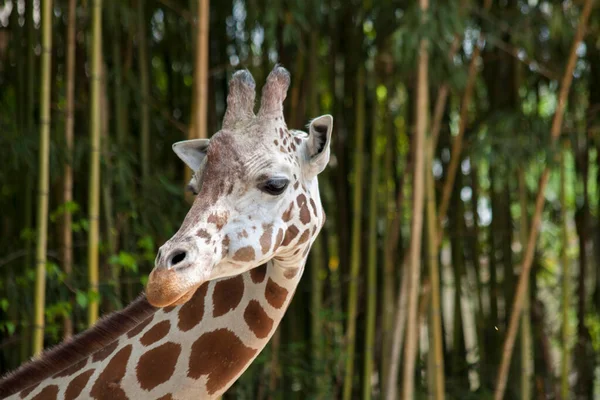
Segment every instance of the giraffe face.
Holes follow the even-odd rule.
[[[267,80],[259,113],[256,117],[247,103],[254,100],[249,94],[253,84],[248,72],[236,73],[231,81],[227,112],[222,129],[209,140],[203,139],[185,141],[174,144],[174,151],[194,172],[190,186],[196,197],[178,232],[160,248],[146,290],[148,299],[153,305],[161,307],[185,303],[204,282],[224,277],[237,275],[263,264],[274,257],[298,264],[298,259],[305,258],[312,243],[324,221],[316,177],[325,167],[329,159],[329,145],[333,120],[328,114],[311,121],[308,133],[287,130],[282,113],[282,104],[290,77],[282,67],[276,67]],[[295,272],[289,271],[290,278]]]

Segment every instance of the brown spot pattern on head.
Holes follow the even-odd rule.
[[[139,334],[149,323],[153,320],[154,316],[150,316],[150,317],[141,322],[134,328],[130,330],[127,334],[128,338],[132,338]]]
[[[297,196],[297,201],[298,207],[301,207],[306,204],[306,196],[302,193]]]
[[[291,219],[294,206],[294,202],[291,202],[287,210],[283,213],[282,218],[283,221],[285,222],[289,222]]]
[[[142,355],[139,360],[136,367],[136,375],[142,389],[147,390],[151,390],[170,379],[174,372],[177,361],[181,352],[181,347],[178,343],[168,342],[150,350]]]
[[[272,225],[269,225],[263,224],[263,227],[264,231],[260,239],[261,250],[263,254],[267,254],[271,246],[271,242],[273,233],[273,229]]]
[[[221,230],[223,226],[227,223],[227,216],[223,215],[219,215],[215,213],[211,213],[213,214],[210,214],[207,220],[208,223],[216,224],[217,230]]]
[[[303,233],[299,239],[297,244],[301,244],[305,243],[308,239],[310,235],[310,229],[306,229]]]
[[[256,336],[256,337],[261,339],[266,338],[271,331],[273,325],[273,321],[267,314],[262,307],[259,302],[255,300],[251,300],[248,304],[244,312],[244,319],[250,329]]]
[[[90,369],[90,370],[83,372],[73,379],[71,381],[68,385],[66,390],[64,400],[73,400],[77,398],[81,393],[87,384],[91,376],[94,373],[95,369]]]
[[[147,331],[140,339],[140,343],[145,346],[148,346],[156,342],[165,337],[168,333],[170,329],[170,321],[165,320],[160,322]]]
[[[269,304],[273,307],[278,309],[282,307],[286,299],[288,294],[288,290],[280,286],[276,283],[270,278],[269,278],[266,285],[265,290],[265,297]]]
[[[189,360],[188,378],[197,379],[204,375],[208,375],[206,387],[209,394],[213,394],[225,386],[241,372],[256,354],[257,350],[245,346],[244,344],[234,333],[227,329],[223,328],[204,334],[193,343]]]
[[[285,246],[289,245],[292,240],[296,237],[299,232],[299,230],[295,225],[291,225],[287,230],[285,236],[283,240],[282,245]]]
[[[276,238],[275,245],[275,249],[276,249],[281,245],[283,238],[283,229],[281,228],[279,228]]]
[[[118,341],[115,341],[104,348],[95,353],[92,357],[92,361],[95,362],[104,360],[106,358],[114,352],[118,345]]]
[[[197,236],[206,240],[207,241],[211,239],[211,235],[204,229],[199,229],[197,233]]]
[[[53,400],[57,399],[57,394],[58,396],[59,389],[57,385],[51,385],[46,387],[42,390],[42,391],[32,398],[32,400]]]
[[[205,296],[209,285],[208,282],[201,285],[192,298],[181,307],[178,314],[178,328],[182,331],[188,331],[197,325],[202,319],[204,315],[204,310]]]
[[[243,296],[244,290],[244,284],[242,276],[237,276],[219,281],[215,285],[213,295],[213,316],[218,317],[225,314],[231,310],[235,309],[239,304]]]
[[[310,222],[311,218],[309,209],[305,201],[302,206],[300,210],[300,221],[305,225],[306,225]]]
[[[246,246],[237,250],[233,257],[233,260],[245,262],[252,261],[255,259],[255,252],[253,247],[251,246]]]
[[[230,239],[228,235],[225,235],[225,236],[222,241],[222,247],[221,251],[222,255],[222,258],[224,258],[227,256],[229,249]]]
[[[90,393],[91,396],[97,399],[104,399],[108,398],[113,399],[127,399],[126,394],[120,386],[121,381],[125,375],[128,361],[132,351],[132,346],[131,344],[124,347],[115,354],[98,377]]]
[[[319,216],[318,215],[317,207],[315,202],[311,197],[310,199],[310,204],[313,210],[313,212],[315,216]]]
[[[250,270],[250,276],[252,281],[256,284],[261,283],[264,279],[266,275],[267,265],[266,263]]]
[[[70,376],[74,374],[83,368],[87,363],[87,358],[80,361],[61,371],[54,375],[53,378],[58,378],[63,377]],[[115,341],[114,344],[109,345],[106,349],[109,349],[107,354],[101,350],[95,353],[93,357],[100,357],[100,353],[102,353],[102,359],[106,358],[115,348],[118,342]]]

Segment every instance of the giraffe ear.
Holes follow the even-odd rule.
[[[307,144],[308,155],[311,171],[315,175],[319,174],[325,169],[330,157],[330,143],[333,125],[333,117],[330,115],[323,115],[311,121],[309,128],[309,136]]]
[[[209,143],[209,139],[191,139],[193,140],[188,140],[177,142],[172,145],[173,150],[182,161],[194,171],[197,171],[200,167],[204,158],[206,157],[206,151]]]

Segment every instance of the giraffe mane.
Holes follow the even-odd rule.
[[[84,359],[116,340],[121,336],[137,326],[148,317],[154,314],[158,310],[147,302],[146,296],[142,294],[134,301],[122,310],[112,313],[101,319],[91,328],[52,348],[42,353],[39,359],[34,359],[24,364],[14,371],[0,378],[0,398],[4,398],[27,388],[51,376]]]

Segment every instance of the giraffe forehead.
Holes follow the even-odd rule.
[[[213,177],[218,176],[230,181],[236,179],[255,179],[267,174],[280,172],[285,173],[291,172],[289,166],[293,164],[291,157],[283,157],[279,151],[279,142],[283,142],[282,137],[292,135],[280,125],[277,129],[260,125],[255,125],[243,131],[221,131],[214,135],[210,142],[207,152],[207,159],[204,174]],[[288,142],[292,143],[291,137]]]

